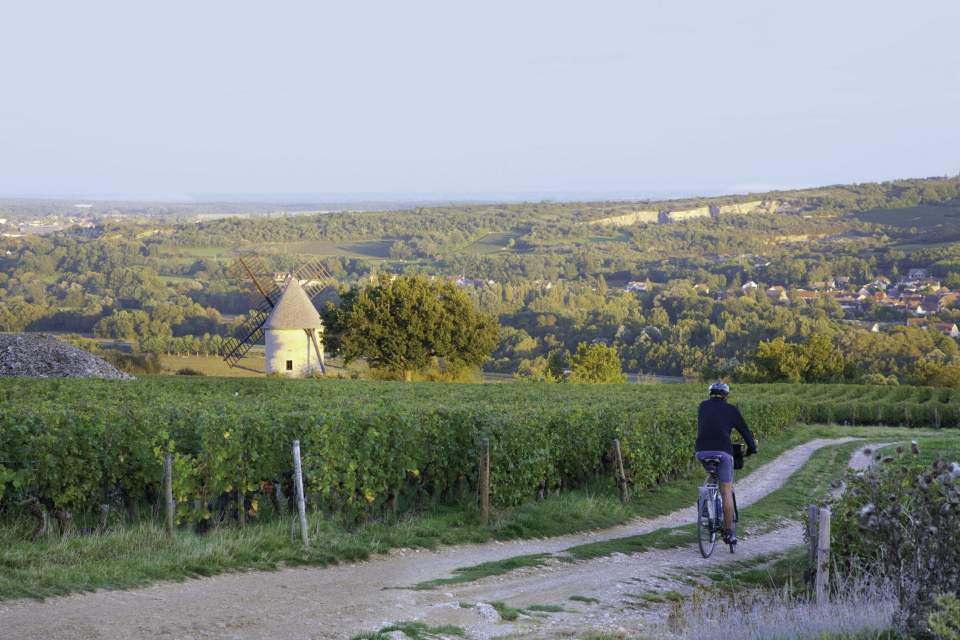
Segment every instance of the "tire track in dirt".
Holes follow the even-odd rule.
[[[583,563],[552,563],[546,567],[458,586],[457,590],[416,591],[403,588],[423,581],[448,576],[456,568],[533,553],[555,553],[580,544],[635,535],[690,523],[692,506],[661,517],[635,521],[604,530],[549,538],[448,547],[434,551],[396,550],[365,562],[321,568],[291,568],[273,572],[233,573],[179,583],[161,583],[145,588],[126,591],[105,591],[52,598],[42,602],[23,600],[0,603],[0,639],[43,638],[50,640],[79,640],[145,638],[168,639],[207,638],[230,639],[324,639],[344,638],[400,620],[414,619],[435,620],[456,619],[478,637],[489,637],[483,629],[491,627],[497,635],[508,632],[510,627],[493,621],[489,608],[460,609],[458,600],[487,601],[508,598],[524,605],[527,595],[542,604],[547,595],[558,597],[576,585],[582,591],[591,588],[584,576],[591,575],[596,583],[613,582],[616,577],[649,567],[681,566],[692,558],[688,548],[603,558]],[[778,488],[820,448],[851,442],[856,438],[816,439],[788,451],[750,474],[748,483],[738,490],[738,502],[745,507]],[[752,539],[749,545],[761,549],[763,536]],[[470,615],[483,618],[473,623],[463,618]]]

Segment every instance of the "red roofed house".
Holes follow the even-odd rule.
[[[944,334],[950,337],[955,338],[960,337],[960,331],[956,323],[933,323],[932,327]]]

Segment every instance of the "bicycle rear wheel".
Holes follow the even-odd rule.
[[[698,499],[698,514],[697,521],[698,541],[700,552],[704,558],[709,558],[716,547],[717,533],[711,520],[707,502],[702,497]]]

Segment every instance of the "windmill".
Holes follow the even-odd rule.
[[[256,300],[255,307],[231,337],[225,339],[222,352],[224,360],[232,367],[236,366],[257,341],[267,335],[266,367],[268,374],[276,371],[285,375],[296,375],[307,372],[313,367],[310,352],[311,345],[320,371],[325,372],[321,342],[316,333],[323,331],[314,301],[334,280],[322,264],[316,261],[306,263],[289,275],[285,282],[278,283],[262,256],[251,254],[242,254],[237,257],[230,270],[231,274],[243,288],[251,290]],[[301,329],[305,335],[306,354],[296,343],[294,337]]]

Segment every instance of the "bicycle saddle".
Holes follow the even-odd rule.
[[[716,471],[720,464],[720,457],[706,457],[701,460],[701,464],[706,468],[713,471]]]

